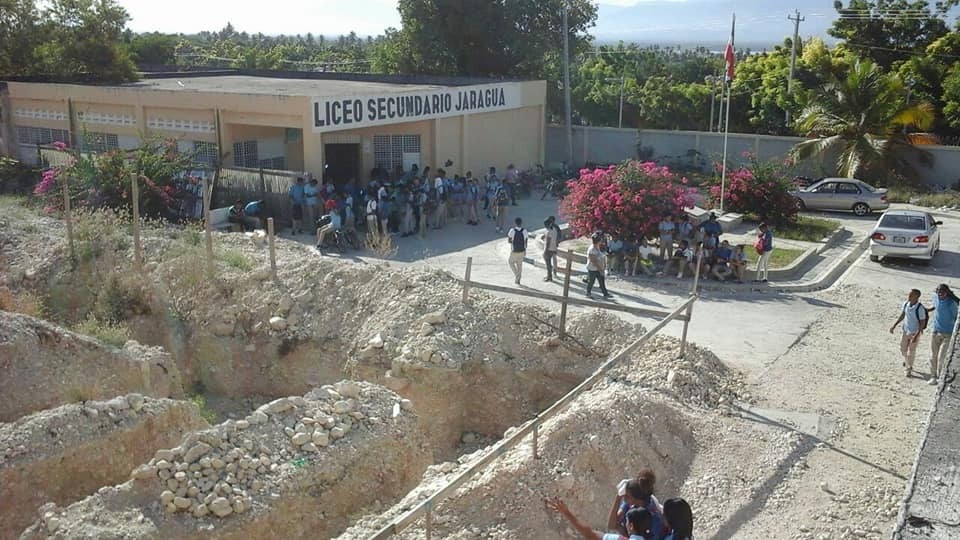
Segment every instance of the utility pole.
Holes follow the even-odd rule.
[[[565,0],[563,2],[562,20],[563,42],[563,64],[564,86],[564,101],[566,128],[567,162],[567,167],[573,167],[573,136],[571,102],[570,73],[568,12],[569,8],[569,2]]]
[[[805,20],[805,18],[800,16],[799,10],[795,10],[794,16],[788,16],[788,20],[793,21],[795,27],[793,36],[791,57],[788,81],[787,84],[787,91],[788,97],[792,96],[792,87],[795,69],[797,49],[797,45],[799,38],[799,24]],[[789,127],[791,122],[791,113],[788,105],[785,117],[787,127]]]

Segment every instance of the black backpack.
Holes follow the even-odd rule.
[[[524,252],[526,249],[526,233],[524,229],[515,227],[512,229],[514,233],[512,240],[512,252]]]

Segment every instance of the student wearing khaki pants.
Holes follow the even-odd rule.
[[[958,306],[959,302],[958,298],[946,284],[940,284],[936,289],[936,293],[929,310],[933,319],[933,332],[931,336],[931,376],[929,384],[936,384],[941,370],[946,360],[946,356],[958,314]]]

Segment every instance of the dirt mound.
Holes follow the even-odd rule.
[[[178,369],[171,356],[159,348],[143,346],[131,340],[121,349],[106,346],[92,339],[29,316],[0,311],[0,372],[5,373],[0,379],[0,421],[10,421],[29,413],[73,402],[96,399],[106,399],[133,392],[156,397],[177,397],[183,395]]]
[[[208,426],[196,406],[188,402],[148,398],[137,393],[104,401],[88,401],[82,404],[72,404],[32,414],[14,422],[0,425],[0,517],[0,538],[14,538],[33,520],[35,510],[44,503],[68,504],[90,494],[103,485],[113,485],[127,478],[132,468],[152,456],[156,448],[169,445],[180,439],[184,433]]]
[[[100,492],[64,509],[45,507],[41,519],[26,531],[24,538],[39,538],[53,532],[67,537],[130,538],[274,538],[329,537],[343,530],[350,523],[351,515],[381,504],[389,504],[407,492],[429,464],[430,453],[419,418],[411,412],[411,404],[385,389],[371,384],[342,381],[336,385],[319,388],[301,397],[280,398],[266,404],[242,420],[225,422],[211,429],[187,435],[176,448],[158,451],[153,459],[132,471],[133,481]]]

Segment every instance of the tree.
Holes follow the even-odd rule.
[[[939,0],[931,7],[927,0],[850,0],[846,7],[838,0],[833,5],[840,16],[828,31],[830,35],[844,41],[844,46],[861,56],[869,58],[887,70],[894,62],[908,58],[910,52],[920,52],[949,31],[945,20],[948,10],[958,4],[960,0]]]
[[[97,81],[115,83],[130,81],[136,78],[135,68],[128,51],[122,44],[122,34],[129,17],[126,11],[113,0],[51,0],[43,12],[40,27],[44,41],[33,51],[34,74],[65,78],[81,77]]]
[[[0,0],[0,74],[16,76],[30,74],[34,51],[41,41],[41,33],[37,27],[39,16],[34,0]]]
[[[473,76],[541,76],[562,48],[561,16],[563,0],[399,0],[402,29],[388,31],[386,39],[375,51],[374,64],[393,72]],[[587,42],[586,30],[593,25],[597,14],[596,7],[587,0],[572,0],[569,12],[569,28],[573,53],[583,48]]]
[[[139,64],[162,65],[174,65],[176,61],[176,52],[180,40],[177,36],[161,34],[155,31],[154,33],[136,35],[130,39],[128,46],[134,61]]]
[[[863,59],[855,62],[845,77],[835,80],[824,87],[817,99],[805,108],[797,124],[798,131],[811,138],[796,145],[792,151],[795,158],[804,159],[816,156],[835,155],[838,173],[845,177],[854,177],[861,174],[880,180],[890,179],[891,174],[906,178],[915,178],[915,163],[929,163],[930,154],[913,145],[932,140],[928,133],[910,133],[910,129],[928,130],[934,122],[933,106],[925,102],[906,103],[904,86],[898,77],[883,72],[882,68],[869,60]]]

